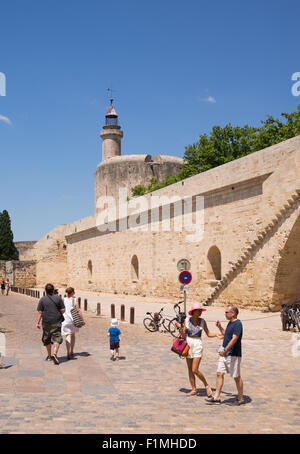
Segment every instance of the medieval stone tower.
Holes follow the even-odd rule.
[[[149,183],[152,178],[156,178],[159,182],[163,180],[165,176],[177,174],[183,162],[183,158],[161,155],[155,155],[152,160],[151,156],[146,154],[126,155],[121,156],[121,140],[123,137],[123,133],[119,124],[118,116],[113,105],[113,98],[105,117],[105,124],[100,132],[100,136],[102,140],[102,160],[97,167],[95,174],[95,211],[98,198],[102,196],[111,196],[118,200],[119,194],[119,188],[126,188],[128,197],[132,196],[131,189],[138,184],[144,185]]]
[[[105,161],[113,157],[121,155],[121,140],[123,136],[123,131],[122,133],[121,128],[118,124],[118,116],[116,112],[112,103],[114,99],[111,99],[111,103],[108,110],[106,114],[105,123],[101,132],[100,131],[100,135],[103,141],[102,148],[102,161]]]

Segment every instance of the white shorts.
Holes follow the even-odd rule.
[[[220,357],[219,360],[218,365],[217,372],[222,373],[229,373],[231,377],[236,378],[240,376],[240,371],[241,357],[228,355],[230,356],[226,357]]]
[[[186,341],[190,348],[186,357],[187,358],[201,358],[202,356],[203,347],[201,338],[196,338],[188,337],[187,335]]]

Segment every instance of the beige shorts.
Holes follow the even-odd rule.
[[[200,358],[202,357],[203,347],[201,338],[196,338],[188,337],[187,335],[186,341],[190,348],[186,357],[187,358]]]
[[[240,376],[241,357],[233,356],[229,355],[226,359],[225,357],[220,357],[219,360],[218,365],[217,372],[222,373],[229,373],[231,377],[236,378]]]

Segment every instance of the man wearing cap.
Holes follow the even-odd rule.
[[[225,309],[225,315],[229,322],[225,330],[222,328],[221,323],[217,320],[216,325],[224,337],[222,347],[218,348],[219,358],[216,385],[216,391],[213,397],[206,399],[210,404],[221,404],[220,396],[224,381],[224,377],[225,373],[228,373],[234,378],[238,392],[238,398],[232,405],[241,405],[245,403],[243,396],[243,382],[241,376],[240,369],[242,353],[241,341],[243,333],[243,327],[241,321],[237,319],[238,314],[239,312],[237,307],[230,305]]]

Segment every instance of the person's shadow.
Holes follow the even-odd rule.
[[[80,352],[78,353],[74,353],[72,358],[70,359],[69,360],[67,356],[63,356],[59,358],[60,363],[62,363],[77,360],[77,356],[87,357],[91,356],[91,354],[87,352]]]
[[[230,393],[223,391],[222,391],[221,398],[221,404],[224,404],[230,406],[235,406],[236,400],[237,399],[236,394]],[[197,394],[195,394],[195,396],[202,397],[207,397],[206,390],[203,388],[199,389],[197,389]],[[244,404],[248,404],[248,403],[252,402],[252,399],[248,396],[244,395]],[[179,391],[183,393],[187,394],[192,391],[190,390],[192,389],[181,388]],[[212,387],[211,386],[212,393],[213,395],[216,389]],[[229,398],[224,400],[222,397],[224,395]]]
[[[236,395],[235,397],[224,400],[222,400],[222,404],[224,404],[230,406],[235,406],[235,403],[237,399]],[[244,400],[244,404],[248,404],[252,402],[252,400],[249,396],[245,395],[243,396]]]
[[[74,358],[78,356],[83,357],[87,357],[92,356],[90,353],[86,352],[76,352],[78,353],[74,353],[73,356]]]
[[[205,389],[204,388],[198,389],[197,387],[197,394],[195,394],[196,396],[203,397],[207,397],[207,394]],[[191,389],[181,388],[179,391],[183,393],[187,394],[191,392]],[[211,387],[212,393],[215,391],[215,388]]]

